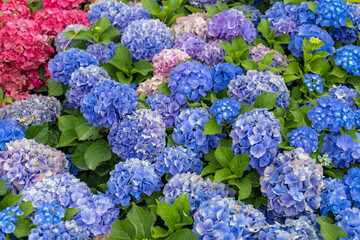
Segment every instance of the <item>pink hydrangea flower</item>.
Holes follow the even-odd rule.
[[[166,75],[170,73],[171,69],[177,65],[180,61],[185,61],[191,58],[190,57],[187,53],[186,53],[178,49],[163,49],[160,53],[155,55],[152,60],[152,65],[157,69],[155,70],[154,71],[154,75]]]
[[[28,6],[22,1],[17,1],[14,0],[7,2],[2,5],[0,5],[0,22],[7,22],[13,20],[13,19],[28,18],[30,17],[30,9],[26,7]]]
[[[206,13],[195,13],[187,16],[183,16],[176,19],[176,23],[171,26],[170,32],[174,39],[178,38],[189,33],[191,33],[200,38],[204,40],[206,40],[207,23],[210,18],[210,16]]]
[[[59,9],[70,10],[79,6],[81,2],[82,3],[86,1],[84,0],[42,0],[44,9],[51,8],[57,8]]]
[[[287,67],[290,61],[288,60],[287,56],[275,50],[271,49],[261,43],[256,46],[252,47],[249,52],[249,59],[250,59],[256,62],[261,62],[266,54],[270,53],[275,52],[275,55],[272,61],[271,67]]]
[[[139,86],[136,91],[136,94],[138,98],[143,92],[146,92],[146,97],[148,97],[157,93],[158,91],[158,86],[161,84],[169,81],[169,78],[166,76],[160,75],[156,75],[151,78],[152,79],[147,79],[147,80],[139,84]]]

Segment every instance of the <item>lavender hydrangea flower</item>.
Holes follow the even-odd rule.
[[[287,67],[290,61],[288,59],[286,55],[284,55],[277,51],[269,48],[264,45],[261,43],[256,46],[252,47],[249,51],[249,56],[247,57],[257,63],[262,62],[266,54],[272,53],[274,52],[275,54],[270,65],[266,70],[269,70],[270,67]]]
[[[211,68],[210,71],[213,82],[213,91],[216,93],[223,89],[227,87],[231,80],[235,79],[238,76],[243,74],[243,70],[240,67],[230,63],[220,63]]]
[[[305,84],[308,88],[310,92],[314,92],[315,91],[319,93],[323,93],[323,84],[322,86],[323,79],[317,74],[305,74],[304,84],[305,82]]]
[[[360,98],[360,97],[356,90],[354,89],[349,88],[343,85],[336,86],[334,85],[333,87],[329,89],[328,93],[329,97],[336,98],[334,99],[339,99],[343,102],[347,104],[350,108],[354,110],[357,109],[357,106],[354,100],[355,96],[356,98]]]
[[[230,42],[234,39],[238,37],[239,35],[249,44],[256,39],[257,31],[253,23],[244,16],[243,13],[235,9],[229,9],[231,10],[221,12],[213,16],[213,18],[208,21],[207,30],[207,36],[212,39],[216,40],[220,40]]]
[[[141,199],[141,194],[145,194],[149,196],[155,191],[160,191],[161,181],[160,179],[161,175],[157,175],[153,166],[147,161],[142,161],[138,159],[134,158],[130,158],[124,162],[121,162],[116,165],[114,170],[110,172],[110,178],[107,183],[108,187],[107,193],[114,197],[115,203],[120,205],[124,207],[129,205],[132,197],[138,201]]]
[[[18,206],[16,207],[10,206],[0,212],[0,237],[4,237],[1,239],[5,239],[5,234],[13,233],[14,232],[16,227],[15,224],[17,222],[18,218],[18,216],[22,216],[24,213]]]
[[[0,150],[3,151],[5,150],[5,144],[11,141],[18,140],[25,138],[25,135],[22,129],[19,127],[18,122],[10,118],[9,119],[1,120],[0,121]]]
[[[139,5],[131,6],[131,7],[128,5],[122,8],[121,11],[116,12],[116,15],[114,16],[114,20],[111,24],[116,28],[121,31],[125,31],[123,30],[134,21],[139,20],[147,20],[151,19],[151,15],[149,11],[141,6],[141,4]]]
[[[90,124],[92,124],[97,127],[102,126],[108,128],[110,127],[121,119],[128,114],[132,114],[133,111],[135,111],[138,104],[135,90],[127,85],[116,82],[112,80],[103,80],[95,84],[89,93],[84,96],[81,100],[81,111]]]
[[[206,31],[207,27],[207,23],[210,18],[209,14],[207,13],[202,13],[198,12],[196,13],[190,14],[187,16],[182,16],[176,19],[176,22],[171,26],[170,30],[171,34],[173,37],[173,39],[177,39],[184,35],[191,33],[197,37],[203,40],[207,40]]]
[[[182,51],[178,49],[163,49],[160,53],[155,55],[152,60],[152,65],[157,69],[153,71],[154,75],[167,75],[170,73],[172,68],[176,67],[177,64],[181,61],[185,61],[189,59],[190,59],[190,57],[187,53]]]
[[[205,124],[212,118],[209,112],[206,108],[200,107],[202,108],[188,108],[180,112],[180,115],[176,119],[175,124],[175,128],[172,135],[173,139],[176,144],[183,145],[185,148],[193,150],[197,154],[207,153],[218,146],[222,135],[219,134],[215,135],[203,135]]]
[[[354,123],[354,114],[351,108],[340,100],[339,99],[335,99],[328,97],[322,97],[317,100],[317,104],[314,109],[308,112],[307,115],[313,126],[317,131],[321,131],[325,129],[329,129],[329,131],[336,132],[340,131],[341,126],[348,130],[351,129]]]
[[[241,103],[244,103],[249,105],[253,105],[258,96],[262,93],[266,92],[270,92],[281,93],[277,99],[276,103],[279,107],[284,108],[288,107],[290,102],[290,93],[286,86],[284,81],[281,76],[275,74],[269,71],[260,72],[256,70],[250,70],[244,75],[240,75],[235,79],[231,80],[228,86],[228,97]]]
[[[115,16],[125,8],[126,8],[126,6],[123,2],[115,0],[101,0],[99,1],[94,3],[90,5],[90,9],[88,12],[88,17],[89,23],[96,23],[99,19],[107,17],[113,25]]]
[[[274,36],[277,36],[281,34],[290,34],[297,26],[297,19],[298,5],[294,4],[286,4],[285,6],[283,2],[277,2],[269,8],[265,13],[264,17],[263,18],[268,21],[269,21],[271,28],[271,30],[276,31]]]
[[[340,48],[336,50],[335,61],[335,65],[339,65],[351,74],[355,75],[356,76],[360,76],[360,47],[352,45],[348,45]]]
[[[198,209],[201,203],[211,199],[217,196],[224,198],[229,196],[229,192],[224,184],[219,182],[213,182],[209,179],[204,179],[199,175],[189,172],[187,173],[178,174],[172,177],[164,187],[163,190],[164,197],[161,201],[171,204],[173,204],[178,197],[186,193],[187,193],[187,198],[190,203],[190,215],[193,215]]]
[[[264,174],[260,179],[261,191],[268,199],[268,209],[275,212],[273,214],[283,217],[294,217],[299,216],[305,213],[313,213],[315,209],[319,208],[321,200],[321,194],[324,187],[323,174],[322,166],[315,163],[315,160],[308,155],[302,148],[298,148],[291,151],[286,151],[277,155],[272,164],[265,169]]]
[[[271,164],[278,151],[278,145],[282,140],[280,129],[280,124],[278,119],[276,119],[273,113],[269,112],[265,109],[255,109],[245,114],[239,115],[232,127],[232,129],[229,135],[232,139],[232,150],[234,151],[235,155],[248,153],[248,154],[251,159],[250,166],[256,169],[261,175],[267,166]]]
[[[215,6],[217,1],[215,0],[189,0],[190,5],[193,7],[198,8],[205,9],[206,4],[207,5],[210,5]],[[220,0],[220,2],[227,3],[230,1],[228,0]]]
[[[360,209],[358,208],[347,208],[339,213],[336,217],[337,222],[336,225],[341,227],[341,228],[345,230],[346,233],[348,238],[345,239],[359,239],[360,237]]]
[[[105,64],[108,62],[106,61],[114,58],[116,47],[117,49],[118,44],[111,41],[108,45],[107,45],[100,43],[96,43],[90,44],[87,48],[86,52],[91,54],[96,57],[97,60],[103,64]]]
[[[316,4],[316,12],[318,16],[316,20],[316,23],[322,25],[320,26],[324,26],[328,27],[332,26],[337,28],[341,26],[345,26],[346,24],[347,13],[348,7],[344,0],[318,0]]]
[[[309,154],[316,151],[318,147],[318,139],[320,135],[316,131],[316,130],[310,127],[301,126],[300,128],[292,130],[291,132],[286,135],[289,139],[290,146],[294,146],[296,148],[300,147],[304,149]]]
[[[205,96],[207,91],[211,90],[213,86],[212,80],[209,68],[203,65],[199,62],[191,62],[184,62],[180,63],[177,67],[173,68],[169,76],[169,82],[168,86],[171,92],[171,95],[175,97],[177,101],[181,104],[185,104],[187,99],[196,102],[200,101],[201,96]]]
[[[194,215],[193,231],[201,236],[197,239],[201,240],[210,239],[257,239],[260,230],[267,225],[264,215],[258,210],[251,205],[246,205],[243,203],[230,198],[221,199],[219,196],[213,199],[204,202],[203,201]]]
[[[6,144],[6,151],[0,152],[0,177],[8,183],[8,189],[12,188],[14,193],[16,193],[29,183],[41,181],[45,177],[52,176],[65,171],[68,170],[68,161],[66,158],[65,154],[51,147],[37,143],[35,140],[23,138],[22,140],[17,140]]]
[[[52,78],[57,82],[63,83],[67,85],[69,80],[71,79],[71,75],[73,72],[81,67],[86,67],[90,65],[94,65],[99,66],[99,62],[96,57],[88,53],[83,50],[75,48],[71,48],[66,50],[55,55],[53,59],[49,61],[48,68]]]
[[[122,35],[121,40],[121,44],[128,48],[132,57],[133,61],[146,60],[151,61],[154,55],[160,53],[164,49],[173,47],[173,43],[168,27],[163,23],[158,20],[151,19],[149,20],[138,20],[134,21],[129,25],[125,29]]]
[[[141,160],[147,160],[151,161],[156,155],[162,151],[166,144],[165,137],[166,139],[165,124],[162,119],[162,116],[156,112],[148,109],[139,109],[131,115],[128,115],[112,127],[108,136],[109,143],[112,148],[112,151],[124,160],[131,158],[138,158]]]
[[[59,100],[54,97],[45,96],[39,95],[40,96],[33,95],[28,98],[24,100],[16,101],[10,105],[0,108],[0,119],[3,120],[9,118],[17,121],[22,130],[26,130],[29,126],[36,125],[40,125],[47,122],[54,122],[60,114],[62,110],[62,105]]]
[[[206,44],[206,42],[202,39],[198,37],[191,33],[188,33],[188,34],[181,36],[175,40],[173,49],[178,49],[182,51],[187,53],[191,58],[198,60],[200,59],[201,52],[202,52]]]
[[[200,55],[198,56],[200,60],[202,60],[205,66],[213,66],[223,62],[225,60],[223,59],[226,55],[226,53],[222,46],[216,41],[209,41],[204,47],[200,53]]]
[[[226,98],[222,99],[221,99],[214,102],[210,109],[210,112],[214,114],[216,121],[218,125],[221,125],[223,121],[225,121],[229,124],[235,121],[235,117],[239,114],[239,111],[241,107],[239,103],[234,100]]]
[[[59,205],[51,203],[44,202],[39,205],[35,213],[33,223],[36,225],[51,224],[55,224],[61,222],[61,220],[65,215],[65,208]]]
[[[64,33],[65,33],[72,30],[76,32],[82,29],[83,30],[88,30],[88,27],[83,26],[85,25],[75,24],[71,24],[73,25],[68,25],[62,32],[57,35],[54,41],[54,44],[56,48],[56,51],[59,52],[63,51],[66,45],[67,45],[67,49],[68,48],[81,41],[79,40],[71,40],[69,44],[68,45],[69,40],[66,38]]]
[[[323,216],[327,216],[329,212],[331,212],[336,216],[339,212],[344,210],[347,208],[351,208],[352,205],[350,197],[350,191],[349,187],[344,184],[342,180],[336,179],[327,178],[326,180],[325,178],[325,187],[322,193],[321,198],[321,202],[320,207],[321,213]]]
[[[349,189],[348,195],[347,196],[351,198],[351,202],[353,203],[355,207],[359,208],[360,206],[360,194],[359,196],[360,190],[360,169],[357,167],[353,168],[351,168],[348,170],[348,174],[344,176],[343,182]]]
[[[158,87],[161,84],[169,81],[169,77],[161,75],[154,75],[152,78],[148,79],[143,82],[141,82],[136,90],[136,93],[137,97],[140,97],[142,93],[146,92],[146,97],[149,97],[159,92]]]

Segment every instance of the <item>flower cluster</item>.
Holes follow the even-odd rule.
[[[323,166],[330,167],[330,165],[332,162],[332,158],[329,157],[328,154],[324,154],[323,156],[318,155],[318,159],[319,163]]]
[[[3,151],[5,150],[5,144],[11,141],[18,140],[25,138],[25,135],[21,128],[19,127],[18,122],[10,118],[4,120],[0,120],[0,150]]]
[[[169,79],[167,76],[159,75],[154,75],[152,78],[148,79],[145,81],[140,83],[137,89],[136,88],[136,93],[137,97],[140,97],[142,93],[146,92],[146,97],[149,97],[155,94],[159,91],[157,87],[161,84],[169,81]]]
[[[357,109],[357,107],[354,98],[360,98],[360,97],[356,90],[354,89],[349,88],[343,85],[337,85],[339,86],[334,86],[328,90],[328,96],[333,98],[338,99],[345,103],[352,109]]]
[[[70,10],[77,7],[82,3],[86,1],[84,0],[62,0],[58,1],[52,0],[43,0],[43,7],[46,8],[56,8],[61,9]]]
[[[8,207],[0,212],[0,236],[2,239],[6,239],[5,238],[4,234],[6,234],[14,232],[16,227],[15,228],[15,223],[16,223],[18,219],[17,217],[23,215],[24,213],[19,207],[15,207],[11,206],[12,207]]]
[[[333,132],[338,132],[342,126],[343,128],[350,130],[354,124],[354,114],[351,108],[340,100],[328,97],[322,97],[317,100],[317,104],[314,109],[308,112],[307,115],[310,121],[312,121],[313,126],[317,131],[321,131],[327,129]]]
[[[318,139],[320,135],[316,131],[316,130],[310,127],[301,126],[300,128],[293,130],[289,133],[288,132],[287,136],[289,139],[290,146],[294,146],[296,148],[300,147],[304,149],[309,154],[316,151],[318,147]]]
[[[243,4],[245,5],[240,5],[234,6],[234,8],[240,11],[242,11],[245,16],[246,16],[253,22],[255,27],[259,24],[261,20],[262,14],[255,6],[249,5],[247,5]]]
[[[213,83],[213,89],[215,93],[219,92],[219,91],[224,89],[227,87],[231,80],[235,79],[238,75],[242,75],[243,74],[243,70],[241,68],[230,63],[220,63],[211,68],[210,72],[212,77]]]
[[[140,3],[140,6],[136,5],[132,7],[128,5],[127,5],[117,12],[112,23],[113,26],[123,32],[125,28],[134,21],[139,20],[147,20],[151,19],[151,15],[149,11],[148,10],[143,8]]]
[[[323,84],[322,86],[323,79],[317,74],[306,74],[305,76],[304,83],[308,88],[310,92],[315,92],[315,91],[319,93],[323,93]]]
[[[55,224],[61,222],[61,220],[65,215],[65,208],[59,205],[45,202],[40,204],[37,208],[34,218],[33,223],[36,225],[51,224]]]
[[[360,128],[360,110],[355,110],[354,113],[354,126],[357,130],[358,129]]]
[[[132,114],[133,111],[135,111],[138,104],[135,90],[128,85],[123,84],[116,82],[112,80],[103,80],[95,84],[88,94],[81,98],[81,111],[90,124],[92,124],[97,127],[102,126],[108,128],[113,125],[121,119],[128,114]]]
[[[322,26],[330,27],[331,26],[337,28],[341,26],[345,26],[347,24],[346,21],[348,7],[344,0],[318,0],[316,6],[316,12],[318,16],[316,20],[316,23],[321,25]]]
[[[163,23],[159,20],[149,19],[151,20],[141,20],[133,21],[130,25],[126,27],[122,35],[121,40],[121,44],[127,47],[131,54],[133,61],[146,60],[151,61],[154,55],[160,53],[164,49],[173,47],[173,42],[168,27]]]
[[[255,109],[242,115],[239,115],[232,127],[230,134],[232,140],[232,150],[234,151],[235,155],[248,153],[249,157],[251,158],[250,165],[251,167],[256,169],[261,174],[267,166],[271,164],[278,151],[278,145],[282,140],[280,129],[280,124],[278,119],[276,119],[273,113],[269,112],[265,109]]]
[[[65,171],[68,169],[68,161],[64,153],[48,146],[37,143],[35,140],[23,138],[22,140],[17,140],[6,144],[6,151],[0,152],[0,177],[8,183],[8,189],[12,188],[13,192],[16,193],[26,186],[28,184],[32,182],[37,182],[48,176],[52,176]]]
[[[291,151],[286,151],[277,155],[272,164],[265,169],[264,174],[260,179],[261,191],[268,199],[268,208],[270,211],[274,211],[274,214],[281,217],[294,217],[302,215],[304,213],[313,213],[315,209],[319,208],[321,200],[321,194],[324,187],[323,174],[322,166],[315,163],[315,160],[308,155],[302,148],[298,148]]]
[[[182,51],[187,53],[190,57],[196,60],[199,60],[206,43],[202,38],[196,37],[193,33],[189,33],[181,36],[175,40],[173,48],[178,49]]]
[[[235,117],[239,114],[239,111],[241,107],[238,102],[234,100],[226,98],[222,99],[221,99],[214,102],[210,109],[210,112],[213,113],[216,119],[217,124],[220,125],[225,121],[229,124],[235,121]]]
[[[209,112],[206,108],[200,107],[202,108],[188,108],[180,112],[180,115],[176,118],[175,123],[175,128],[172,135],[173,140],[176,144],[183,145],[185,148],[193,150],[197,154],[207,153],[218,146],[222,136],[218,134],[216,135],[203,135],[205,124],[212,118]]]
[[[212,80],[209,68],[203,65],[199,62],[193,61],[183,62],[176,67],[172,69],[169,75],[169,82],[168,86],[171,92],[171,95],[181,104],[185,104],[187,99],[195,102],[199,102],[201,97],[206,95],[206,91],[210,91],[213,86]]]
[[[69,42],[70,41],[66,38],[64,33],[65,33],[72,30],[76,32],[75,33],[81,30],[87,30],[88,28],[83,25],[79,24],[70,24],[72,25],[68,25],[63,31],[58,34],[54,40],[54,44],[56,48],[56,51],[59,52],[63,51],[66,45],[67,49],[68,48],[81,41],[79,40],[72,40]]]
[[[154,70],[154,75],[168,75],[171,71],[172,68],[176,67],[176,66],[179,62],[188,60],[190,57],[188,54],[180,50],[176,49],[163,49],[160,53],[155,55],[152,60],[152,64],[156,70]]]
[[[97,60],[103,64],[107,64],[107,60],[113,59],[115,54],[115,51],[118,45],[118,44],[111,41],[108,45],[107,45],[100,43],[96,43],[90,44],[87,48],[86,52],[90,53],[91,54],[97,58]]]
[[[287,56],[275,50],[271,49],[261,43],[256,46],[252,47],[249,52],[249,57],[247,57],[255,62],[262,62],[265,56],[266,55],[270,53],[275,53],[274,57],[269,67],[287,67],[289,63]]]
[[[356,167],[348,170],[348,174],[344,176],[344,177],[343,181],[346,186],[348,186],[350,194],[346,195],[349,197],[351,197],[351,200],[355,207],[359,208],[360,206],[360,194],[359,196],[360,191],[359,187],[360,181],[360,169],[357,167]]]
[[[206,43],[204,47],[200,53],[198,57],[199,57],[199,59],[203,61],[204,65],[209,66],[217,65],[218,64],[223,62],[223,59],[226,55],[226,53],[222,46],[217,42],[219,41],[211,41],[207,43]]]
[[[122,1],[112,0],[100,0],[90,5],[90,9],[88,12],[88,21],[91,23],[96,23],[99,19],[107,17],[110,21],[112,23],[114,23],[114,19],[117,14],[122,11],[122,9],[126,8],[126,6]]]
[[[152,160],[156,155],[162,151],[166,144],[165,137],[166,139],[165,124],[162,119],[162,116],[156,112],[148,109],[139,109],[131,115],[127,115],[119,122],[112,127],[108,136],[109,143],[112,147],[112,151],[120,157],[125,160],[132,158],[137,158],[141,160]]]
[[[176,21],[171,27],[170,32],[174,39],[177,39],[184,35],[191,33],[197,37],[201,39],[206,40],[207,36],[206,37],[207,23],[210,18],[210,16],[206,13],[202,13],[198,12],[196,13],[190,14],[187,16],[182,16],[176,19]]]
[[[275,36],[277,36],[283,34],[290,34],[297,26],[297,14],[299,6],[294,4],[286,4],[286,5],[282,2],[276,2],[274,5],[265,12],[264,19],[270,22],[271,30],[275,31]]]
[[[360,237],[360,209],[358,208],[348,208],[340,212],[335,218],[339,221],[335,224],[345,230],[346,233],[348,238],[346,239],[359,239]]]
[[[228,91],[227,91],[229,98],[237,101],[240,103],[244,103],[249,105],[253,105],[258,96],[262,93],[266,92],[270,92],[281,93],[278,97],[276,103],[279,107],[284,108],[288,107],[290,102],[290,93],[282,77],[273,73],[269,71],[260,72],[256,70],[250,70],[244,75],[240,75],[235,79],[231,80],[228,86]]]
[[[360,76],[360,47],[352,45],[348,45],[340,48],[336,50],[335,60],[335,64],[338,65],[342,66],[347,72],[356,76]]]
[[[129,205],[132,197],[138,201],[143,193],[149,196],[155,191],[159,191],[161,184],[160,175],[157,175],[153,166],[147,161],[142,161],[136,158],[131,158],[123,162],[121,162],[116,165],[114,170],[110,172],[110,178],[107,183],[108,187],[107,193],[114,197],[116,205],[117,203],[124,207]]]
[[[349,187],[345,185],[343,181],[338,179],[333,179],[327,178],[329,179],[325,179],[325,187],[322,193],[321,198],[321,202],[320,206],[321,214],[327,216],[329,212],[331,212],[335,215],[336,215],[347,208],[351,208],[352,204],[351,202],[350,195]]]
[[[24,2],[20,3],[20,1],[15,0],[11,0],[2,4],[2,1],[0,4],[0,12],[2,13],[0,17],[0,24],[4,22],[11,21],[22,18],[25,19],[29,18],[31,14],[30,13],[30,9],[28,8],[26,2],[24,5]]]

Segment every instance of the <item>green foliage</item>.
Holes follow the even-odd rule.
[[[13,99],[11,98],[4,98],[4,93],[2,88],[0,86],[0,104],[5,103],[12,103]]]
[[[248,66],[249,68],[247,69],[250,69],[252,63],[248,63],[249,60],[247,60],[248,54],[247,50],[248,50],[253,46],[251,45],[247,45],[247,44],[244,39],[240,36],[236,37],[238,38],[232,40],[231,44],[227,42],[221,42],[219,43],[223,48],[228,56],[223,57],[225,61],[237,65],[243,64],[243,67]],[[256,69],[256,68],[257,67],[253,68]]]
[[[49,135],[49,124],[47,123],[45,123],[41,125],[34,125],[30,127],[25,131],[25,135],[27,139],[34,139],[36,142],[44,144],[48,141]]]
[[[320,224],[321,228],[321,236],[326,240],[337,240],[340,238],[347,238],[347,234],[345,232],[341,227],[337,226],[334,225],[334,221],[331,218],[327,217],[320,217],[317,219],[317,223]]]
[[[276,50],[283,54],[285,54],[284,49],[280,46],[283,44],[288,44],[290,41],[290,36],[286,34],[282,34],[276,37],[275,36],[275,29],[273,32],[271,29],[269,21],[262,19],[261,20],[257,27],[257,30],[262,34],[266,41],[263,41],[263,40],[259,38],[254,41],[255,46],[256,45],[261,42],[272,49]]]
[[[62,219],[62,221],[68,221],[72,219],[75,215],[81,211],[81,210],[74,208],[67,208],[65,212],[65,216]]]
[[[212,118],[205,124],[204,129],[203,135],[214,135],[222,132],[223,126],[221,125],[219,126],[216,121],[215,118]]]

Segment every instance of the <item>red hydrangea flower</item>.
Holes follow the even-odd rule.
[[[24,6],[23,1],[17,1],[13,0],[8,2],[7,2],[2,5],[0,5],[0,22],[4,22],[3,23],[10,21],[14,19],[25,18],[29,18],[30,16],[30,10],[28,9],[26,3]]]

